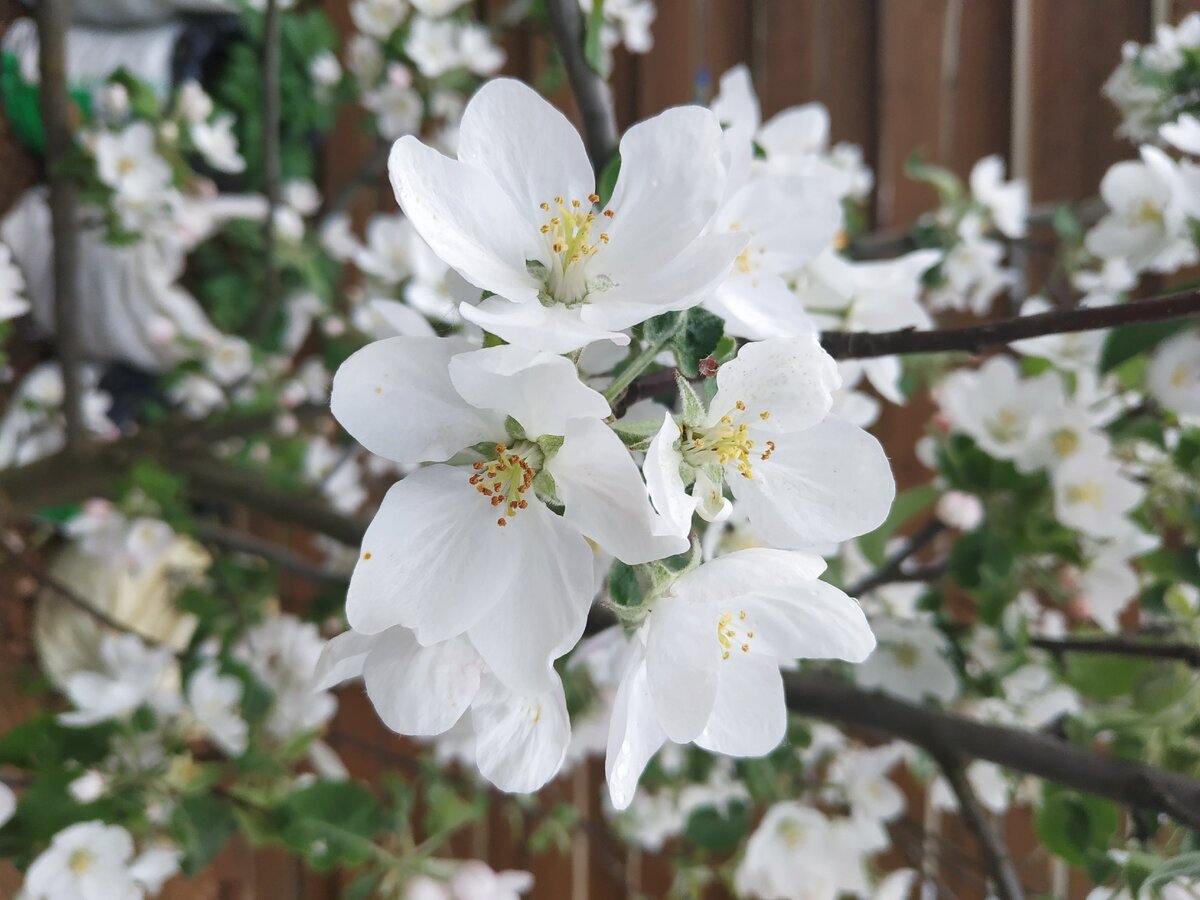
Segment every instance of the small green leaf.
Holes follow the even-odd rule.
[[[610,568],[608,579],[608,589],[609,599],[616,605],[627,608],[635,608],[641,605],[644,599],[644,591],[635,568],[615,559]]]
[[[699,307],[687,311],[683,328],[672,339],[671,346],[679,370],[690,379],[699,375],[698,365],[701,360],[715,353],[724,335],[724,324],[722,319]]]
[[[1164,862],[1150,873],[1142,884],[1142,896],[1149,894],[1153,896],[1162,888],[1175,881],[1195,881],[1200,878],[1200,852],[1192,852],[1182,854]]]
[[[1072,865],[1081,867],[1086,864],[1090,851],[1105,851],[1120,821],[1119,809],[1112,803],[1089,795],[1077,794],[1057,789],[1048,789],[1044,801],[1036,812],[1035,829],[1043,844],[1051,851]]]
[[[605,78],[609,76],[605,49],[602,42],[602,37],[604,25],[604,0],[593,0],[591,12],[586,23],[584,45],[584,56],[590,66],[598,73]]]
[[[1100,358],[1100,373],[1108,373],[1134,357],[1152,350],[1167,339],[1187,328],[1190,324],[1188,320],[1141,323],[1115,328],[1107,335]]]
[[[738,846],[748,829],[748,821],[745,806],[733,803],[725,814],[711,806],[701,807],[695,810],[689,815],[684,834],[685,838],[690,844],[715,853],[727,852]]]
[[[634,422],[624,422],[618,421],[612,424],[613,431],[628,445],[636,445],[650,440],[663,428],[663,421],[645,420]]]
[[[964,197],[965,189],[961,180],[950,169],[928,163],[919,152],[913,152],[905,162],[905,174],[911,179],[929,184],[935,188],[944,203],[955,203]]]
[[[324,870],[339,865],[360,865],[371,856],[374,848],[372,840],[386,825],[386,818],[375,797],[365,785],[351,781],[319,781],[287,798],[278,811],[284,823],[280,836],[288,847],[303,855],[314,868]]]
[[[211,795],[199,795],[184,798],[177,803],[171,814],[170,829],[173,837],[183,852],[181,867],[185,875],[194,876],[204,869],[218,854],[237,828],[237,822],[227,803]]]
[[[688,382],[680,373],[676,372],[675,378],[682,405],[682,419],[685,424],[692,427],[701,427],[707,415],[707,410]]]
[[[611,198],[621,169],[621,156],[617,152],[605,165],[598,179],[597,190],[601,207],[606,206]]]

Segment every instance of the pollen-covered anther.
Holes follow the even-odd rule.
[[[770,459],[776,448],[776,444],[773,440],[769,440],[765,443],[767,444],[767,450],[762,453],[760,457],[761,460],[766,461]]]
[[[587,196],[587,202],[576,199],[565,200],[561,195],[554,198],[553,205],[543,202],[538,205],[541,210],[554,213],[547,223],[539,227],[539,231],[550,238],[552,252],[561,258],[561,265],[563,269],[594,254],[600,244],[608,244],[608,235],[601,235],[597,242],[591,242],[591,228],[597,217],[592,207],[599,202],[599,195],[593,194]],[[605,210],[603,214],[609,218],[613,218],[611,210]]]
[[[747,614],[745,610],[740,610],[735,618],[734,614],[729,612],[722,613],[718,620],[717,629],[717,636],[722,659],[728,660],[735,648],[744,653],[748,653],[751,646],[750,642],[754,637],[754,630],[745,630],[744,625],[747,619]]]
[[[528,502],[523,495],[531,488],[536,472],[519,453],[509,451],[505,444],[496,444],[497,457],[494,461],[473,463],[472,467],[476,472],[469,477],[469,482],[481,494],[488,497],[491,506],[502,510],[504,514],[497,522],[497,526],[506,527],[508,518],[512,518],[519,510],[528,508]]]

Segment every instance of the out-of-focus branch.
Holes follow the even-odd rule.
[[[385,165],[389,157],[392,145],[389,141],[380,140],[357,171],[318,211],[315,217],[318,228],[328,224],[335,216],[348,210],[359,191],[375,183],[381,176]]]
[[[263,126],[262,147],[264,190],[267,201],[267,214],[263,219],[264,269],[263,293],[255,320],[255,330],[261,335],[269,328],[280,303],[280,283],[276,250],[276,219],[281,202],[282,182],[280,163],[280,127],[281,123],[280,88],[281,19],[278,0],[267,0],[264,14],[262,70],[263,88],[262,111]]]
[[[612,93],[605,79],[589,65],[583,52],[584,30],[582,13],[578,0],[545,0],[555,42],[563,61],[570,85],[581,114],[587,153],[598,176],[617,150],[618,136]]]
[[[1194,668],[1200,668],[1200,646],[1187,643],[1153,643],[1127,637],[1068,638],[1060,639],[1035,637],[1031,639],[1030,645],[1058,654],[1070,652],[1116,655],[1183,662]]]
[[[204,522],[199,526],[198,537],[203,542],[230,551],[258,557],[277,566],[284,571],[305,579],[334,586],[345,587],[349,580],[347,575],[325,568],[274,542],[220,524]]]
[[[938,760],[945,777],[957,799],[960,816],[977,839],[992,880],[993,887],[1000,900],[1024,900],[1024,892],[1018,875],[1012,863],[1003,835],[983,808],[968,778],[963,762],[951,755]]]
[[[1104,797],[1128,806],[1162,812],[1193,828],[1200,827],[1200,780],[1144,764],[1113,758],[1044,734],[989,724],[907,702],[882,693],[866,691],[821,672],[785,674],[786,695],[791,711],[892,736],[921,747],[937,759],[949,755],[963,759],[982,759],[1080,791]]]
[[[1057,310],[1036,315],[1022,316],[961,328],[921,331],[910,328],[887,332],[854,332],[828,331],[821,334],[821,344],[835,359],[856,359],[920,353],[962,352],[976,353],[987,347],[1046,335],[1099,330],[1133,324],[1180,319],[1200,316],[1200,291],[1193,290],[1156,298],[1103,307]]]
[[[82,406],[82,389],[79,369],[82,353],[78,324],[77,294],[78,290],[77,187],[64,168],[72,148],[71,105],[68,93],[66,62],[66,38],[69,16],[69,0],[39,0],[36,6],[39,40],[40,108],[45,138],[45,160],[49,184],[49,201],[52,223],[52,250],[54,278],[54,315],[57,357],[62,376],[67,449],[74,452],[81,448],[86,438]]]
[[[882,586],[901,580],[905,564],[928,545],[946,529],[940,520],[933,518],[918,530],[893,556],[889,557],[878,571],[847,587],[846,593],[854,597],[859,597]]]

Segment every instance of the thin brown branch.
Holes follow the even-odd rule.
[[[328,224],[335,216],[348,210],[359,191],[376,183],[381,176],[391,150],[391,143],[381,140],[376,145],[357,171],[318,211],[315,217],[318,228]]]
[[[100,625],[117,632],[136,636],[148,645],[155,646],[159,644],[157,640],[142,634],[136,629],[118,620],[26,558],[23,553],[17,538],[12,534],[4,536],[2,549],[16,569],[21,571],[38,583],[40,587],[51,591],[72,606],[96,620]]]
[[[975,353],[987,347],[1046,335],[1099,330],[1141,323],[1173,320],[1200,316],[1200,289],[1155,298],[1104,307],[1057,310],[1036,315],[1022,316],[961,328],[921,331],[910,328],[887,332],[852,332],[826,331],[821,336],[821,344],[835,359],[856,359],[920,353],[962,352]]]
[[[327,569],[274,542],[215,523],[202,523],[198,530],[198,537],[203,542],[230,551],[257,557],[278,566],[281,570],[308,580],[335,586],[345,587],[349,580],[348,575]]]
[[[850,596],[859,597],[882,586],[899,581],[908,581],[904,567],[906,563],[925,548],[945,530],[945,526],[938,518],[932,518],[924,525],[894,554],[874,573],[847,587],[846,591]]]
[[[952,755],[944,755],[939,761],[945,777],[958,801],[959,815],[974,835],[980,847],[991,878],[993,889],[1000,900],[1024,900],[1024,892],[1018,875],[1013,865],[1003,836],[993,820],[983,808],[967,776],[965,766],[962,760]]]
[[[1200,646],[1184,642],[1166,643],[1147,642],[1136,638],[1126,637],[1066,638],[1060,639],[1037,637],[1030,640],[1031,645],[1058,654],[1071,652],[1114,655],[1183,662],[1192,667],[1200,669]]]
[[[1131,761],[1113,758],[1091,749],[1070,744],[1049,735],[984,723],[908,702],[880,693],[863,690],[821,672],[785,674],[788,705],[792,711],[896,737],[923,748],[936,758],[950,753],[965,759],[982,759],[1080,791],[1103,797],[1131,807],[1160,811],[1193,828],[1200,827],[1200,781],[1180,774]]]
[[[36,7],[39,38],[40,106],[45,138],[45,159],[49,184],[49,201],[52,223],[52,246],[54,281],[54,317],[57,359],[62,374],[66,445],[71,452],[79,451],[86,439],[82,402],[82,388],[79,369],[82,353],[78,316],[78,281],[77,186],[65,169],[73,144],[71,129],[71,102],[68,94],[65,44],[69,18],[69,0],[39,0]]]
[[[617,150],[618,136],[612,93],[605,79],[589,65],[584,54],[584,23],[578,0],[545,0],[552,33],[563,62],[582,120],[586,148],[594,170],[599,175]]]

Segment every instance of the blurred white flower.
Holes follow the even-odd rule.
[[[243,687],[240,681],[232,676],[221,674],[216,661],[209,661],[196,670],[189,679],[186,692],[188,709],[201,731],[226,753],[233,757],[241,756],[248,747],[248,724],[240,715]]]

